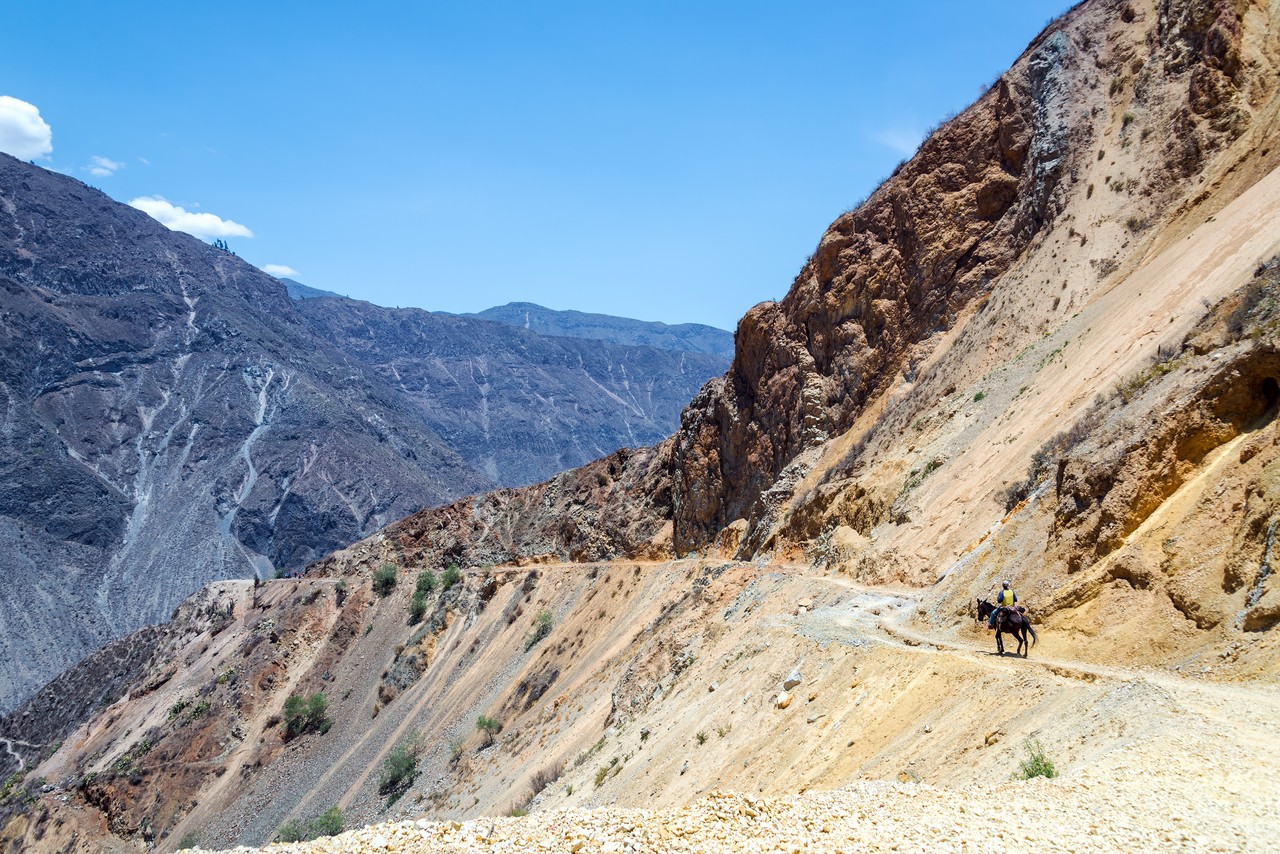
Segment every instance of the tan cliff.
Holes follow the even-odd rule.
[[[1091,850],[1178,845],[1189,849],[1264,850],[1278,844],[1280,593],[1271,567],[1280,510],[1280,146],[1280,9],[1266,2],[1085,2],[1048,27],[985,95],[938,131],[865,202],[833,223],[783,300],[754,307],[740,323],[733,368],[690,403],[678,434],[656,448],[620,453],[527,489],[499,491],[414,515],[312,566],[304,579],[210,588],[183,608],[153,653],[154,635],[118,647],[128,686],[101,690],[101,708],[58,735],[3,737],[43,743],[24,770],[25,805],[5,800],[3,837],[11,850],[125,850],[267,843],[281,825],[339,807],[349,824],[423,818],[422,826],[376,828],[349,838],[348,850],[371,850],[377,835],[433,851],[543,844],[550,850],[606,850],[605,845],[730,850],[751,840],[826,850],[983,844],[995,818],[1014,808],[1026,830],[1006,847]],[[1039,635],[1026,660],[998,656],[972,610],[1003,578],[1013,581]],[[290,695],[325,694],[332,726],[285,741],[280,718]],[[460,584],[425,596],[422,621],[407,618],[417,572],[461,566]],[[1062,778],[1009,783],[1027,738],[1040,741]],[[416,755],[416,775],[397,799],[379,791],[384,762],[398,746]],[[380,597],[372,576],[390,563],[399,583]]]

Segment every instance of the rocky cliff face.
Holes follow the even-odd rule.
[[[334,299],[290,300],[283,285],[234,257],[165,227],[73,180],[0,156],[0,490],[0,569],[9,580],[0,595],[7,617],[0,642],[0,708],[4,708],[112,637],[166,617],[185,596],[211,580],[293,570],[416,510],[501,484],[529,483],[623,447],[653,443],[669,432],[687,398],[723,365],[712,357],[538,336],[486,322]]]
[[[939,129],[864,204],[833,222],[782,302],[760,304],[742,318],[733,367],[721,383],[704,390],[685,414],[675,449],[675,540],[678,551],[699,548],[736,518],[754,531],[780,496],[768,493],[802,452],[848,430],[893,390],[911,387],[938,344],[969,308],[989,296],[1002,278],[1056,227],[1066,227],[1084,245],[1101,221],[1063,223],[1070,203],[1094,196],[1093,175],[1101,192],[1126,194],[1126,229],[1138,233],[1175,214],[1176,205],[1196,195],[1184,182],[1250,126],[1253,106],[1270,105],[1274,56],[1263,7],[1246,3],[1172,3],[1156,8],[1120,2],[1085,4],[1048,28],[977,103]],[[1117,154],[1133,158],[1128,174],[1095,168]],[[784,495],[801,472],[792,470],[778,488]],[[1115,257],[1095,257],[1098,270],[1117,263]],[[1259,59],[1241,61],[1250,49]]]

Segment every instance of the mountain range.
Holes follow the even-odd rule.
[[[186,600],[168,622],[115,640],[0,720],[9,795],[0,795],[0,837],[12,850],[73,851],[261,845],[314,829],[325,815],[362,828],[331,844],[347,850],[949,850],[998,844],[1014,850],[1270,850],[1280,838],[1280,585],[1272,566],[1280,513],[1280,135],[1280,9],[1251,0],[1084,0],[1048,26],[973,104],[940,127],[864,202],[833,220],[783,299],[754,306],[738,324],[732,365],[694,395],[674,433],[648,448],[619,450],[533,485],[498,489],[415,512],[309,564],[301,578],[213,583]],[[1002,581],[1012,585],[1034,632],[1019,644],[978,617]],[[397,357],[392,343],[376,342],[350,364],[384,373]]]
[[[6,618],[0,638],[0,708],[10,708],[33,689],[108,640],[169,615],[179,602],[207,581],[291,571],[416,509],[501,485],[525,485],[624,446],[645,446],[671,431],[691,393],[727,365],[721,357],[576,338],[554,338],[481,320],[335,298],[291,299],[285,285],[226,252],[161,225],[73,179],[0,155],[0,385],[5,401],[0,452],[0,570],[10,582],[0,594]],[[56,627],[60,643],[43,642]]]

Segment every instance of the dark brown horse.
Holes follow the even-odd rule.
[[[1017,653],[1027,658],[1030,648],[1038,639],[1036,634],[1022,608],[1000,608],[986,600],[978,600],[977,611],[979,622],[987,621],[992,612],[996,611],[995,629],[998,654],[1004,656],[1003,633],[1011,633],[1018,642]],[[1031,642],[1026,641],[1029,633]]]

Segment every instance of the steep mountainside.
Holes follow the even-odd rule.
[[[163,631],[174,643],[147,656],[123,640],[113,653],[120,680],[95,679],[88,664],[0,724],[22,781],[3,805],[7,844],[39,850],[263,844],[284,824],[338,807],[352,824],[422,816],[454,822],[377,832],[448,839],[450,849],[507,850],[527,827],[547,850],[745,846],[745,839],[819,849],[988,846],[994,826],[1004,848],[1269,850],[1280,837],[1280,592],[1272,566],[1280,509],[1280,12],[1274,4],[1241,0],[1088,0],[1048,27],[988,93],[937,132],[867,202],[834,222],[784,300],[755,307],[741,322],[732,369],[697,395],[676,435],[649,450],[616,454],[528,489],[503,490],[417,513],[312,565],[304,579],[205,590]],[[997,655],[975,607],[1003,579],[1011,579],[1037,630],[1027,658]],[[291,695],[324,695],[331,724],[292,738],[281,718]],[[1028,745],[1039,745],[1063,779],[1008,783]],[[712,799],[716,837],[670,811],[722,787],[744,796]],[[836,806],[814,825],[781,824],[777,796]],[[643,806],[605,829],[590,816],[544,809]],[[414,773],[388,777],[390,757],[415,758]],[[397,585],[375,589],[374,574],[390,565]],[[439,571],[456,562],[461,578],[442,590]],[[497,817],[527,808],[536,818],[523,826]],[[83,694],[110,704],[85,716]]]
[[[727,361],[733,358],[734,342],[732,333],[715,327],[693,323],[672,325],[569,310],[557,311],[533,303],[516,302],[487,309],[472,316],[530,330],[544,335],[593,339],[677,351],[697,352],[721,357]]]
[[[287,278],[281,278],[278,280],[285,285],[287,292],[292,299],[299,300],[318,298],[323,297],[344,298],[341,294],[321,289],[311,287],[295,280]]]
[[[500,484],[525,484],[622,447],[653,443],[676,425],[681,405],[724,364],[711,357],[552,339],[478,320],[383,309],[343,299],[291,300],[279,282],[227,253],[180,234],[76,181],[6,157],[0,158],[0,385],[5,405],[0,431],[0,570],[9,581],[0,592],[0,709],[5,709],[106,640],[168,616],[176,604],[206,582],[296,568],[415,510]]]
[[[528,485],[621,448],[650,445],[665,437],[679,420],[681,410],[701,385],[724,369],[728,361],[713,355],[574,338],[550,337],[492,322],[414,309],[389,309],[358,301],[341,299],[306,299],[296,309],[316,333],[371,370],[412,404],[421,422],[455,449],[469,465],[502,485]]]

